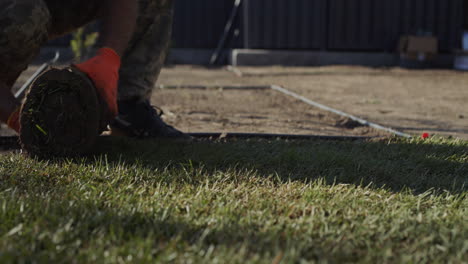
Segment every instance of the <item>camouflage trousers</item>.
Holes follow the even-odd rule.
[[[16,80],[21,72],[25,70],[34,57],[38,55],[41,46],[51,39],[63,35],[98,19],[102,9],[102,0],[0,0],[0,81],[4,82],[11,86]],[[170,41],[173,12],[173,0],[139,0],[139,14],[136,29],[127,49],[122,57],[122,66],[120,71],[119,100],[140,99],[149,98],[163,65]]]

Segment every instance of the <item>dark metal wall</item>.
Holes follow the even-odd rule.
[[[234,22],[234,26],[226,43],[226,48],[279,49],[322,50],[383,51],[394,52],[401,35],[430,33],[439,37],[441,51],[449,52],[460,47],[463,27],[464,0],[244,0],[241,10]],[[215,49],[234,5],[234,0],[175,0],[175,16],[171,48]],[[67,44],[69,39],[60,39],[53,43],[58,45]]]
[[[329,0],[330,9],[328,26],[329,38],[328,48],[332,50],[377,50],[394,51],[400,35],[430,34],[439,37],[441,51],[450,51],[460,47],[463,24],[463,0],[390,0],[386,1],[378,0]]]
[[[258,49],[326,49],[326,37],[327,9],[327,0],[245,0],[243,8],[244,34],[244,47]]]
[[[329,0],[329,18],[327,26],[328,36],[328,49],[359,50],[377,50],[388,49],[387,43],[395,43],[393,36],[397,33],[394,28],[395,26],[391,20],[393,15],[391,11],[392,2],[397,0],[384,1],[374,0]]]
[[[179,48],[189,48],[212,49],[216,47],[221,36],[233,6],[234,0],[175,0],[175,8],[173,34],[173,40],[172,47]]]
[[[460,47],[463,27],[463,0],[244,0],[242,10],[235,24],[242,34],[231,43],[231,47],[262,49],[338,50],[365,51],[385,51],[392,52],[396,49],[400,35],[431,34],[437,36],[440,41],[440,51],[449,52]],[[175,29],[176,47],[182,47],[176,43],[182,34],[186,34],[183,47],[195,47],[214,48],[222,33],[222,29],[228,18],[234,0],[179,0],[175,14],[184,12],[184,19],[189,20],[192,27],[208,29],[201,34],[197,33],[204,30],[187,30],[182,27]],[[198,36],[209,39],[203,46],[193,42]],[[213,14],[200,21],[198,13],[209,12],[212,10]],[[205,10],[200,12],[197,8]]]
[[[400,15],[399,20],[400,21],[399,28],[399,33],[417,33],[419,29],[432,32],[440,39],[440,47],[442,51],[451,51],[455,48],[461,47],[461,39],[462,35],[464,18],[463,9],[463,0],[410,0],[399,0]]]

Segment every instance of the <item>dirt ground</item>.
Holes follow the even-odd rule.
[[[178,86],[190,85],[211,86],[233,86],[278,85],[300,94],[314,101],[365,119],[415,136],[427,131],[432,135],[450,136],[468,139],[468,73],[448,70],[409,70],[398,68],[391,68],[387,69],[344,66],[314,67],[242,67],[236,68],[237,74],[224,68],[220,69],[210,69],[201,67],[181,66],[164,68],[158,84]],[[295,107],[314,110],[314,108],[296,100],[281,105],[283,112],[294,120]],[[153,97],[153,101],[165,107],[163,100],[165,96],[157,90]],[[346,129],[346,133],[361,135],[361,128]],[[252,106],[250,110],[260,111],[261,107],[259,101],[255,101],[258,107]],[[312,117],[308,119],[303,116],[297,119],[299,124],[301,120],[318,121]],[[296,128],[285,127],[285,132],[296,133]],[[331,131],[320,124],[327,134]],[[205,129],[210,129],[210,124],[206,123]],[[266,96],[256,98],[263,101]],[[329,121],[329,125],[335,124]],[[261,128],[251,128],[257,130]]]
[[[189,132],[249,132],[327,135],[342,135],[377,136],[385,133],[364,127],[354,127],[348,120],[326,111],[321,110],[271,90],[235,89],[220,89],[215,87],[238,86],[244,87],[278,85],[300,94],[314,101],[365,119],[409,134],[418,135],[425,131],[433,135],[451,136],[468,139],[468,73],[446,70],[408,70],[397,68],[382,69],[344,66],[316,67],[240,67],[234,72],[226,68],[210,68],[194,66],[174,66],[163,69],[158,85],[166,88],[156,88],[151,102],[165,111],[163,117],[167,122],[182,130]],[[171,89],[175,87],[193,86],[202,88],[208,85],[209,89],[189,89],[185,88]],[[18,87],[35,68],[31,68],[18,82]],[[0,133],[7,133],[3,128]]]
[[[164,112],[163,118],[169,123],[186,132],[220,132],[269,133],[294,134],[361,136],[377,136],[386,134],[367,127],[355,127],[346,119],[334,114],[314,108],[299,102],[295,99],[283,95],[269,89],[265,90],[235,89],[201,89],[158,89],[153,98],[153,104],[161,106]]]

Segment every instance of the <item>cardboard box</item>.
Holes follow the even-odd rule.
[[[433,59],[437,55],[438,51],[438,38],[431,36],[401,36],[398,49],[402,58],[420,61],[425,61]]]

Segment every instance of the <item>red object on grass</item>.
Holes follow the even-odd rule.
[[[114,117],[118,114],[117,97],[117,90],[119,75],[119,70],[121,63],[120,57],[112,48],[100,48],[98,51],[96,56],[83,63],[75,65],[79,70],[87,74],[88,76],[94,83],[98,92],[102,98],[108,104],[108,108]]]
[[[10,116],[7,122],[7,124],[10,128],[14,129],[18,134],[20,130],[20,123],[19,118],[20,114],[20,110],[19,108],[13,112]]]
[[[429,133],[423,133],[421,137],[422,139],[426,139],[430,137]]]

